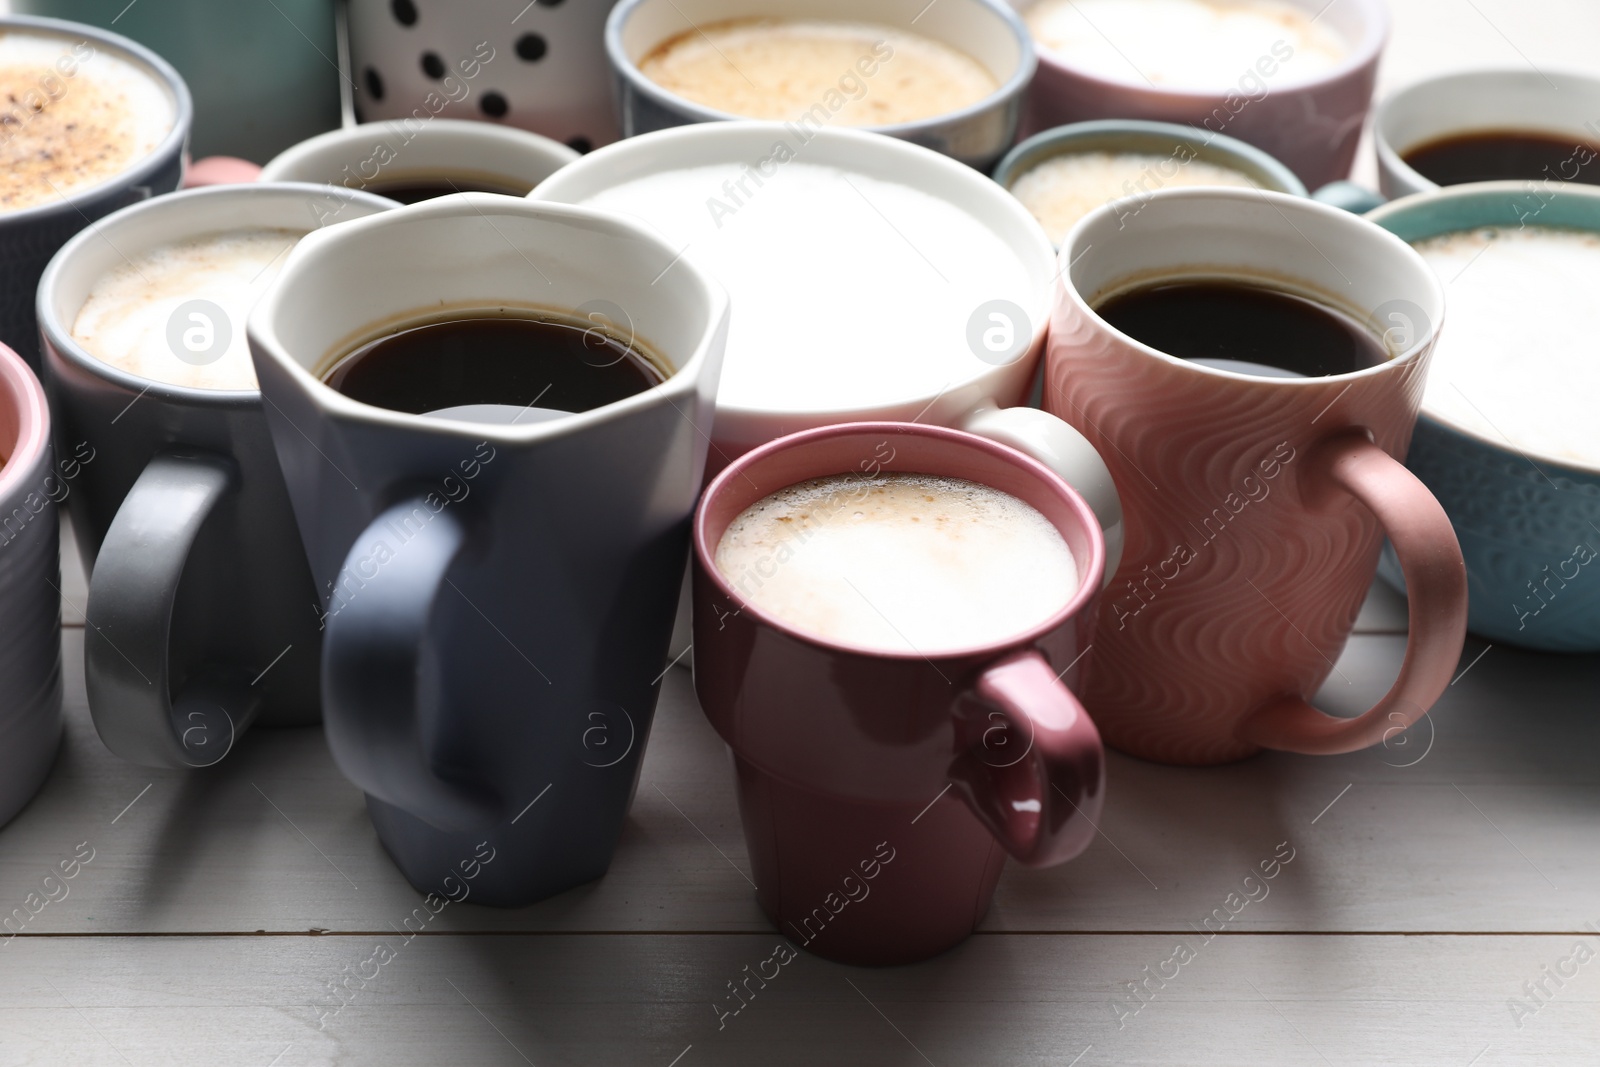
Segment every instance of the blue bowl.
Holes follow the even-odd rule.
[[[1491,438],[1430,412],[1425,402],[1406,463],[1444,506],[1460,541],[1469,576],[1469,629],[1487,639],[1531,649],[1568,652],[1600,652],[1600,456],[1592,464],[1515,448],[1503,438]],[[1542,205],[1529,221],[1535,225],[1600,232],[1600,187],[1577,185],[1546,186],[1532,202],[1529,182],[1497,182],[1454,186],[1401,198],[1366,216],[1408,242],[1485,226],[1518,226],[1529,214],[1530,203]],[[1397,564],[1387,546],[1379,574],[1403,589]]]

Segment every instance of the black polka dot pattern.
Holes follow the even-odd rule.
[[[420,62],[422,70],[430,78],[437,80],[443,77],[446,68],[442,60],[436,53],[430,51],[422,54]]]
[[[413,0],[391,0],[391,11],[395,19],[402,25],[408,27],[415,25],[419,17],[417,8]]]
[[[504,95],[496,91],[488,91],[480,99],[480,108],[483,113],[493,118],[502,118],[509,112],[509,105]]]
[[[369,66],[364,71],[363,78],[368,94],[376,101],[382,101],[385,92],[384,83],[376,70]]]
[[[520,59],[529,62],[535,62],[543,58],[548,50],[548,45],[544,37],[535,33],[526,33],[517,39],[515,47],[516,52]]]

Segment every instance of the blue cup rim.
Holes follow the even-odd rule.
[[[1452,185],[1411,194],[1375,208],[1364,217],[1409,243],[1441,235],[1491,226],[1522,225],[1525,220],[1518,210],[1533,194],[1534,182],[1500,181]],[[1591,462],[1521,447],[1503,438],[1497,439],[1423,408],[1418,422],[1487,448],[1522,458],[1540,470],[1552,467],[1564,476],[1592,482],[1600,478],[1600,457]],[[1547,184],[1540,192],[1539,225],[1600,234],[1600,187],[1567,183]]]

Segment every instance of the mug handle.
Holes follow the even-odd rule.
[[[1105,791],[1104,751],[1097,729],[1077,699],[1038,651],[1028,649],[1008,656],[984,669],[973,691],[990,710],[984,722],[972,720],[970,710],[957,735],[971,742],[950,766],[949,778],[967,804],[1013,858],[1029,867],[1047,867],[1074,858],[1086,848],[1095,834]],[[1013,756],[1006,750],[1017,736],[1028,738],[1021,755]]]
[[[1375,706],[1353,720],[1333,717],[1319,711],[1298,695],[1286,695],[1268,702],[1242,722],[1240,739],[1263,747],[1307,754],[1343,754],[1368,747],[1417,721],[1446,689],[1456,668],[1466,634],[1468,593],[1465,563],[1453,528],[1441,505],[1414,474],[1360,432],[1351,432],[1322,443],[1310,455],[1303,495],[1312,513],[1323,513],[1343,507],[1351,494],[1376,515],[1393,545],[1405,578],[1408,594],[1409,633],[1404,661],[1393,687]]]
[[[483,830],[500,822],[503,804],[489,789],[442,777],[430,752],[423,725],[419,681],[431,613],[450,568],[467,544],[467,530],[455,513],[430,509],[422,493],[391,506],[371,522],[350,548],[340,574],[357,576],[360,589],[326,614],[322,682],[325,729],[329,747],[340,770],[368,794],[410,812],[442,830],[461,832]],[[390,544],[418,511],[433,516],[420,530],[393,549]]]
[[[176,594],[192,546],[217,503],[235,487],[235,467],[224,457],[162,453],[152,457],[118,509],[99,550],[90,579],[84,654],[88,702],[96,730],[109,750],[132,763],[154,767],[189,768],[210,766],[224,757],[260,710],[261,694],[233,672],[208,670],[186,680],[176,699],[171,696],[170,633]]]
[[[1075,427],[1048,412],[1028,407],[1001,408],[987,401],[970,411],[960,423],[958,428],[1015,448],[1049,467],[1084,498],[1100,523],[1106,547],[1106,562],[1102,587],[1109,585],[1116,572],[1123,551],[1124,535],[1123,514],[1115,484],[1107,467],[1097,450]]]

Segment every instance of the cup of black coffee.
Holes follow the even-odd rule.
[[[343,773],[364,789],[378,835],[414,887],[432,891],[485,841],[501,856],[474,880],[474,901],[505,906],[523,905],[600,876],[607,869],[632,793],[661,682],[729,319],[723,290],[654,231],[619,214],[468,192],[403,208],[385,225],[364,218],[301,242],[250,319],[249,338],[274,440],[321,599],[324,713],[330,747]]]

